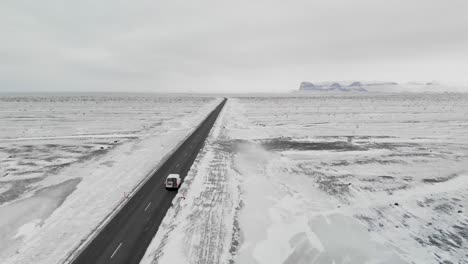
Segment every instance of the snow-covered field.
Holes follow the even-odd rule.
[[[468,263],[468,141],[468,94],[334,94],[330,95],[314,95],[262,97],[246,97],[229,99],[205,147],[195,163],[145,256],[142,263],[286,263]]]
[[[116,206],[123,202],[136,185],[145,178],[172,149],[193,130],[221,100],[205,97],[181,97],[146,95],[96,95],[80,95],[4,96],[0,98],[0,263],[60,263],[68,257],[69,252],[81,245],[86,239]]]

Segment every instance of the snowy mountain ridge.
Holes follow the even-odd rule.
[[[442,85],[436,81],[426,82],[415,82],[401,83],[393,82],[371,81],[368,82],[362,81],[316,82],[311,82],[304,81],[300,83],[299,92],[433,92],[456,91],[460,91],[460,87],[448,87]]]
[[[339,91],[343,92],[358,91],[365,92],[367,91],[363,86],[361,82],[343,83],[342,81],[341,83],[337,82],[328,82],[316,83],[314,84],[310,82],[302,82],[300,85],[300,91]]]

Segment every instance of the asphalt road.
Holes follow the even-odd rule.
[[[88,244],[85,248],[72,263],[77,264],[104,263],[120,263],[124,264],[139,263],[156,232],[167,211],[171,207],[171,203],[177,192],[165,190],[164,182],[168,174],[173,173],[179,173],[184,179],[197,155],[204,144],[205,140],[214,124],[227,99],[224,99],[220,105],[206,118],[198,129],[189,137],[180,146],[174,153],[129,200],[125,206],[114,216],[92,242]]]

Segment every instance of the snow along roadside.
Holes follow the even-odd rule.
[[[231,260],[231,244],[235,228],[234,223],[236,207],[239,203],[238,185],[229,164],[231,160],[231,153],[229,144],[225,144],[223,130],[231,104],[229,99],[224,108],[220,114],[210,134],[204,147],[198,156],[173,202],[173,206],[168,211],[158,231],[146,252],[140,264],[161,263],[226,263]]]
[[[127,203],[146,183],[151,177],[173,154],[194,132],[200,127],[207,117],[222,101],[212,100],[216,103],[212,110],[208,112],[198,125],[192,128],[190,132],[173,147],[168,153],[163,156],[155,168],[136,184],[130,192],[128,192],[126,199],[121,200],[117,205],[103,220],[93,231],[86,239],[81,241],[79,246],[75,249],[72,252],[63,263],[72,263],[75,259],[81,252],[99,233],[106,225]]]

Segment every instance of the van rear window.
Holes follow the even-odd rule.
[[[167,179],[168,184],[169,182],[175,184],[176,183],[176,179],[174,178],[171,178]]]

